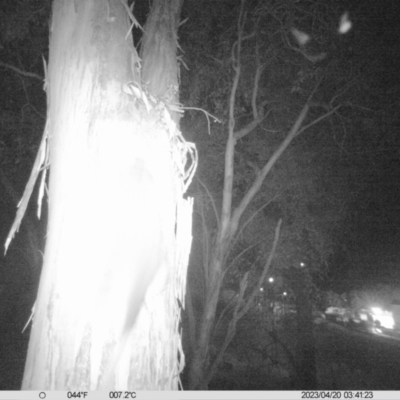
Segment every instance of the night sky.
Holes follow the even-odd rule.
[[[400,33],[398,19],[400,12],[400,3],[395,0],[379,1],[340,1],[341,8],[348,11],[353,25],[352,29],[339,44],[355,60],[365,60],[364,66],[358,78],[371,88],[369,98],[359,102],[360,112],[369,114],[369,134],[355,146],[347,148],[348,153],[354,152],[356,160],[349,166],[354,184],[350,208],[341,238],[337,243],[337,250],[330,260],[331,278],[339,281],[346,280],[349,271],[360,271],[359,281],[375,279],[386,281],[389,276],[400,282],[400,267],[395,260],[400,258],[399,236],[400,218],[400,198],[399,177],[400,173],[399,126],[399,99]],[[12,181],[19,194],[22,189],[33,161],[34,151],[40,137],[45,113],[45,100],[40,81],[27,77],[23,78],[8,68],[2,68],[0,108],[3,112],[1,138],[3,171]],[[0,50],[1,62],[38,75],[42,75],[41,54],[46,54],[46,33],[49,14],[49,2],[43,2],[43,6],[32,7],[38,14],[27,25],[22,23],[20,31],[17,24],[4,25],[1,34],[3,38]],[[7,124],[14,115],[23,115],[21,136],[11,139],[10,133],[16,123]],[[182,15],[189,18],[188,26],[190,30],[190,20],[196,21],[197,17],[193,0],[186,0]],[[2,238],[10,223],[11,210],[3,205]],[[11,6],[11,2],[3,2],[2,19],[8,21],[16,6]],[[143,22],[148,11],[147,4],[138,4],[137,9],[138,19]],[[225,1],[209,3],[203,2],[217,15]],[[30,133],[27,118],[28,110],[35,123]],[[196,67],[188,51],[187,63],[194,72]],[[181,40],[184,51],[191,47],[183,35]],[[362,137],[364,127],[360,122],[359,133]],[[190,126],[191,122],[185,124],[185,119],[182,127]],[[20,19],[26,18],[26,14],[21,14]],[[25,86],[21,85],[21,79],[25,80]],[[183,77],[188,72],[182,71]]]
[[[371,122],[376,127],[375,140],[370,141],[366,138],[365,147],[360,149],[364,158],[364,165],[357,170],[358,190],[357,202],[352,207],[352,216],[349,220],[349,234],[342,243],[344,252],[338,255],[338,263],[343,262],[343,268],[338,267],[336,277],[339,281],[341,274],[352,279],[356,285],[363,282],[400,283],[400,171],[399,104],[400,82],[399,76],[400,56],[400,31],[398,21],[400,13],[400,3],[395,1],[381,1],[379,2],[355,2],[349,7],[354,8],[353,18],[354,26],[351,42],[358,57],[367,57],[371,63],[366,65],[362,79],[368,79],[372,87],[370,103]]]
[[[395,0],[378,1],[337,1],[343,10],[348,12],[353,25],[352,30],[341,38],[338,46],[354,60],[364,60],[364,66],[357,78],[371,89],[368,98],[358,102],[354,107],[369,115],[369,120],[361,122],[354,117],[355,123],[359,124],[358,132],[361,137],[367,123],[368,133],[357,144],[343,149],[348,154],[354,154],[354,164],[348,163],[348,171],[354,184],[349,194],[349,210],[341,237],[337,241],[335,254],[330,257],[330,278],[340,286],[351,277],[359,282],[377,280],[384,282],[395,279],[400,283],[400,267],[396,261],[400,256],[399,238],[400,216],[400,197],[399,178],[400,172],[399,125],[399,101],[400,31],[398,21],[400,13],[400,3]],[[2,68],[0,108],[3,112],[1,137],[2,153],[2,171],[12,181],[17,193],[21,193],[31,166],[44,122],[45,108],[45,97],[39,80],[25,76],[24,78],[8,68]],[[1,29],[2,43],[0,50],[1,62],[27,72],[42,75],[41,54],[47,54],[47,21],[49,17],[49,2],[34,6],[35,18],[27,24],[23,21],[30,11],[21,7],[19,18],[13,14],[18,7],[7,1],[2,4],[2,20],[10,22]],[[197,11],[192,0],[184,2],[183,17],[189,19],[186,30],[191,28],[190,21],[198,21]],[[6,235],[12,212],[9,208],[12,199],[8,198],[7,204],[2,206],[2,238]],[[190,59],[190,44],[182,32],[181,37],[182,48],[187,54],[186,62],[192,71],[196,71],[195,60]],[[205,2],[208,8],[218,17],[219,9],[224,13],[227,2]],[[138,2],[136,10],[139,21],[144,23],[149,5]],[[17,139],[10,134],[17,124],[12,118],[19,115],[24,117],[19,121],[20,135]],[[183,120],[183,129],[191,126],[192,120]],[[188,99],[182,87],[182,102]],[[30,133],[29,118],[34,120]],[[182,73],[184,82],[187,73],[185,69]],[[15,23],[10,23],[12,14]],[[25,83],[21,87],[21,78]]]

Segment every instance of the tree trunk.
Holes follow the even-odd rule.
[[[178,173],[184,160],[176,160],[177,132],[161,97],[166,91],[153,95],[146,91],[139,59],[131,39],[127,5],[120,0],[91,0],[79,1],[59,0],[54,2],[51,26],[50,56],[47,80],[48,107],[47,134],[50,167],[48,231],[43,270],[39,287],[22,388],[26,390],[75,390],[116,389],[141,390],[176,389],[183,364],[178,326],[180,317],[177,299],[183,302],[190,231],[182,231],[182,220],[190,230],[191,203],[182,201],[184,175]],[[154,63],[159,57],[168,53],[167,64],[175,57],[175,64],[168,64],[167,76],[157,81],[177,81],[176,46],[176,32],[180,7],[168,6],[169,1],[157,1],[153,3],[152,16],[165,2],[162,17],[171,23],[158,27],[156,23],[146,31],[147,37],[164,37],[167,29],[173,44],[151,51]],[[146,81],[151,82],[153,71],[146,72]],[[178,249],[181,236],[187,242]]]
[[[296,390],[315,390],[317,387],[316,371],[315,348],[315,342],[313,326],[312,311],[312,305],[310,297],[311,287],[309,275],[304,271],[298,268],[292,267],[285,274],[295,295],[297,330],[297,339],[295,356],[297,377]]]
[[[199,333],[192,360],[190,366],[188,387],[192,390],[208,390],[208,382],[206,380],[206,375],[208,371],[209,363],[209,349],[210,341],[214,326],[215,315],[218,302],[223,277],[222,272],[222,267],[223,257],[225,253],[223,246],[216,246],[216,252],[213,256],[210,265],[209,273],[210,273],[206,290],[205,304],[203,314],[199,326]]]

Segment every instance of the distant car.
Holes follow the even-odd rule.
[[[313,311],[312,316],[313,314],[313,320],[316,325],[321,324],[325,322],[326,321],[326,317],[324,313],[319,311]]]
[[[338,324],[345,325],[349,322],[350,316],[350,312],[346,308],[336,307],[328,307],[325,311],[325,317],[327,321],[335,322]]]
[[[369,310],[361,309],[362,310],[355,311],[350,318],[349,325],[351,328],[361,330],[372,332],[376,331],[375,330],[375,326],[374,319],[371,312]]]
[[[327,321],[335,322],[338,323],[343,324],[347,324],[349,321],[350,317],[350,313],[348,309],[337,307],[328,307],[325,312],[325,316]]]
[[[395,326],[395,322],[392,311],[386,310],[379,307],[371,307],[371,311],[373,319],[375,324],[380,330],[380,331],[385,330],[393,330]]]

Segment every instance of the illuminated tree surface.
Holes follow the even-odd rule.
[[[130,9],[125,2],[118,0],[105,1],[91,0],[76,2],[63,0],[54,2],[50,30],[50,51],[48,71],[45,85],[48,102],[47,124],[32,176],[37,175],[41,165],[50,169],[49,188],[49,215],[44,263],[34,312],[32,329],[22,386],[23,390],[167,389],[178,389],[180,372],[184,364],[179,332],[180,306],[183,302],[188,254],[190,247],[191,201],[181,199],[194,168],[185,173],[186,158],[189,153],[194,155],[194,148],[184,141],[179,131],[177,40],[176,33],[179,21],[181,2],[154,1],[144,32],[142,60],[138,56],[132,42],[131,28],[140,29]]]

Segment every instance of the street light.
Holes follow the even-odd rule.
[[[274,278],[272,277],[270,277],[269,280],[270,283],[273,283],[274,282]]]

